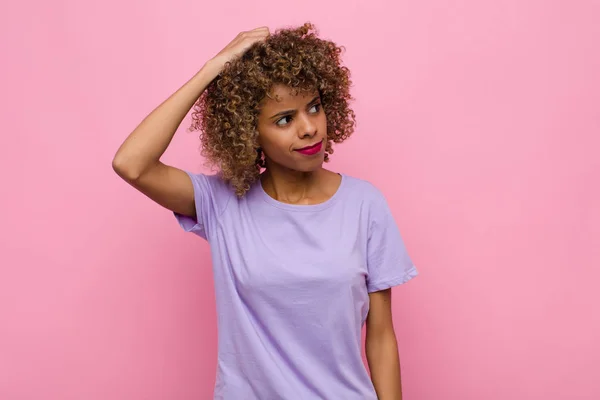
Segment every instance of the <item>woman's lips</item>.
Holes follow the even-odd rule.
[[[322,141],[314,145],[305,147],[301,149],[297,149],[296,151],[302,154],[307,155],[312,155],[316,154],[320,152],[322,148]]]

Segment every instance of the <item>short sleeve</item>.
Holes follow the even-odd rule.
[[[369,214],[369,232],[367,244],[367,261],[368,267],[367,288],[369,293],[386,289],[402,284],[417,276],[418,272],[407,252],[405,245],[387,202],[381,193],[377,192]]]
[[[225,182],[217,175],[196,174],[186,171],[191,181],[193,186],[196,211],[196,218],[189,217],[175,212],[174,215],[182,228],[187,232],[191,232],[207,240],[212,228],[216,225],[219,218],[226,208],[233,192]]]

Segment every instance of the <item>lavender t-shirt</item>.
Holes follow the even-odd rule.
[[[408,255],[399,231],[385,199],[379,190],[366,181],[344,175],[339,189],[328,201],[314,205],[293,205],[280,202],[269,196],[257,181],[242,199],[238,199],[231,188],[216,175],[193,174],[188,172],[194,187],[197,219],[175,214],[183,228],[209,241],[211,247],[218,320],[218,363],[214,398],[225,400],[313,400],[317,399],[340,400],[377,399],[375,391],[361,358],[361,329],[369,309],[369,293],[404,283],[417,275],[417,271]]]

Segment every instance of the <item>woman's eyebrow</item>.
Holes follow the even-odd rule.
[[[288,109],[290,110],[285,110],[277,113],[270,117],[270,119],[274,119],[280,117],[286,116],[288,115],[292,115],[296,113],[296,110],[292,109]],[[320,100],[320,95],[317,95],[309,102],[306,104],[309,106]]]
[[[277,113],[270,117],[270,119],[274,119],[280,117],[286,116],[288,115],[292,115],[296,113],[296,110],[291,109],[289,110],[285,110]]]
[[[315,96],[309,103],[306,104],[309,105],[310,105],[314,103],[319,100],[320,100],[320,95]]]

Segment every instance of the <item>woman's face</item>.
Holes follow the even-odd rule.
[[[289,87],[282,85],[275,85],[271,92],[271,98],[267,97],[263,100],[258,118],[258,140],[267,160],[267,166],[271,168],[273,164],[297,171],[307,172],[319,169],[324,161],[325,148],[327,141],[327,122],[325,113],[322,109],[320,97],[317,90],[309,92],[298,92],[297,96],[292,95]]]

